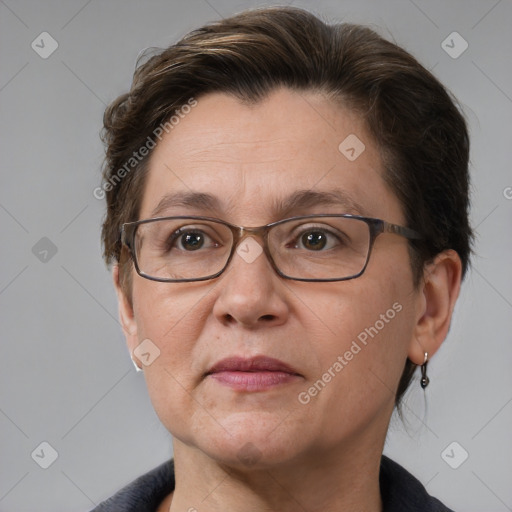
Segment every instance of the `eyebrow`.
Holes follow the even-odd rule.
[[[329,191],[297,190],[287,197],[273,200],[271,208],[271,212],[275,217],[284,218],[298,211],[320,206],[338,206],[346,213],[361,215],[367,215],[365,209],[345,191],[340,189],[335,189]],[[150,218],[161,216],[168,210],[179,208],[207,211],[218,215],[224,210],[220,198],[208,193],[187,191],[168,194],[164,195],[150,214]]]

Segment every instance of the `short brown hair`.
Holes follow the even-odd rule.
[[[281,85],[298,91],[315,91],[358,112],[378,147],[386,170],[385,178],[401,202],[407,225],[423,234],[424,239],[410,242],[411,263],[416,286],[419,282],[425,264],[444,249],[454,249],[462,259],[463,276],[467,268],[471,251],[472,233],[468,218],[469,202],[469,139],[465,121],[451,96],[435,77],[402,48],[384,39],[371,29],[347,23],[328,25],[306,10],[289,7],[273,7],[246,11],[193,31],[173,45],[158,52],[137,65],[130,91],[114,100],[105,111],[102,139],[106,145],[106,157],[103,172],[104,182],[112,185],[106,188],[107,211],[102,231],[106,263],[119,262],[123,288],[131,302],[131,260],[120,243],[120,228],[123,223],[138,220],[139,211],[150,154],[114,184],[113,179],[151,135],[190,99],[214,92],[229,93],[245,104],[256,104]],[[411,379],[416,365],[408,359],[395,397],[397,406]]]

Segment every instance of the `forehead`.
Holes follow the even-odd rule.
[[[215,93],[198,98],[197,104],[161,140],[151,155],[140,214],[140,218],[186,213],[214,214],[235,222],[265,223],[277,220],[281,213],[277,205],[290,206],[290,197],[304,192],[343,196],[337,212],[357,213],[397,220],[401,210],[397,200],[383,180],[383,168],[379,152],[367,134],[362,119],[356,114],[316,93],[279,89],[255,105],[246,105],[230,95]],[[311,193],[306,206],[309,210],[316,205]],[[198,194],[215,197],[194,203],[194,198],[199,199]],[[175,199],[188,196],[189,201],[176,201],[174,209],[172,195]]]

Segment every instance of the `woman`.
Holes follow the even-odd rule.
[[[468,265],[472,233],[468,221],[468,137],[465,122],[445,88],[408,53],[364,27],[347,24],[328,26],[308,12],[294,8],[272,8],[250,11],[198,29],[137,67],[131,90],[109,105],[104,118],[107,153],[102,190],[106,193],[107,213],[102,232],[106,262],[111,263],[124,333],[135,364],[143,370],[154,408],[173,438],[174,457],[96,507],[94,511],[299,511],[448,511],[447,507],[428,495],[421,483],[382,453],[390,418],[419,365],[423,389],[428,385],[427,365],[446,337],[462,278]]]

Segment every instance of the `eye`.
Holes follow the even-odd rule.
[[[326,234],[320,231],[312,231],[302,235],[300,240],[304,247],[308,249],[318,250],[322,249],[326,246],[327,242],[327,238]]]
[[[215,242],[212,238],[203,231],[196,229],[191,229],[181,228],[174,232],[169,239],[167,245],[167,250],[169,251],[175,248],[179,250],[188,252],[197,251],[204,248],[218,247],[219,244]]]
[[[204,245],[205,241],[205,237],[204,233],[196,232],[188,232],[181,235],[178,240],[179,244],[177,245],[181,245],[180,249],[189,250],[194,251],[200,249]]]
[[[299,234],[295,237],[294,241],[286,246],[301,249],[306,249],[309,251],[321,252],[325,249],[332,249],[337,246],[344,245],[342,234],[336,234],[326,228],[314,227],[307,228],[302,228]]]

